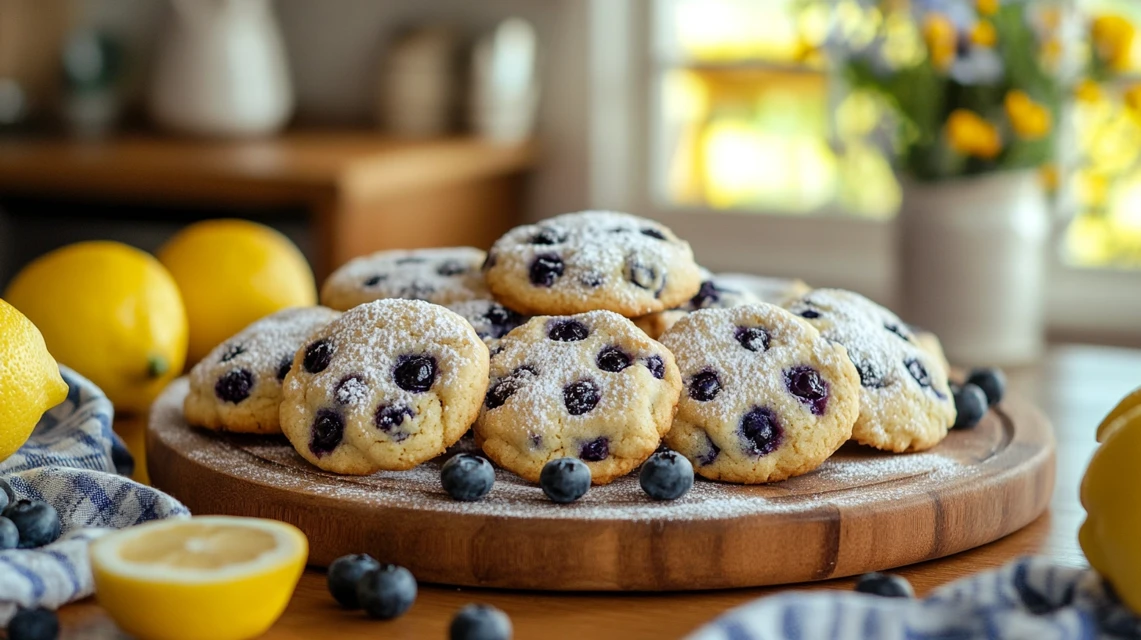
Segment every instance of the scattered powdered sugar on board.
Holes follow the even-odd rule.
[[[305,462],[282,438],[217,434],[187,426],[180,409],[188,386],[180,379],[165,391],[152,412],[152,435],[192,460],[212,470],[263,485],[355,503],[448,514],[506,518],[645,521],[664,520],[713,520],[773,514],[811,513],[821,509],[894,504],[911,499],[928,501],[931,488],[950,481],[969,481],[978,472],[973,463],[993,453],[1001,426],[955,433],[949,438],[961,443],[947,454],[936,451],[901,455],[884,454],[849,444],[814,472],[779,483],[756,486],[731,485],[698,479],[688,495],[674,502],[653,502],[641,491],[636,472],[604,487],[594,487],[577,503],[559,506],[546,499],[539,487],[497,468],[495,487],[482,501],[470,503],[453,501],[441,488],[438,476],[443,457],[408,471],[378,473],[364,477],[339,476],[321,471]],[[467,436],[448,453],[476,450],[473,441]]]

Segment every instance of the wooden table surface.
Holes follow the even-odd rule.
[[[322,573],[308,572],[301,580],[289,609],[265,638],[277,640],[325,637],[350,638],[444,638],[452,613],[468,602],[485,602],[500,607],[511,616],[518,638],[579,638],[664,639],[681,637],[731,608],[781,589],[748,589],[699,593],[648,594],[563,594],[510,592],[422,585],[416,604],[403,618],[390,622],[369,621],[361,613],[341,611],[326,592]],[[1003,564],[1021,555],[1045,555],[1070,566],[1086,565],[1075,537],[1084,515],[1078,500],[1078,487],[1087,462],[1096,445],[1093,437],[1097,424],[1119,399],[1141,384],[1141,350],[1078,346],[1057,346],[1036,366],[1009,371],[1012,389],[1031,398],[1051,418],[1057,433],[1057,485],[1049,511],[1028,527],[1004,539],[972,551],[898,570],[923,594],[952,580]],[[123,637],[96,604],[89,601],[65,607],[61,612],[66,638],[106,639]],[[812,589],[851,589],[852,579],[842,579],[798,587]]]

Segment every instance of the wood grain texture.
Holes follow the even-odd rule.
[[[593,490],[580,504],[554,506],[535,488],[504,472],[492,493],[480,503],[460,504],[449,499],[437,485],[438,461],[413,471],[352,478],[325,473],[305,462],[281,439],[221,435],[186,426],[181,409],[188,385],[179,380],[156,402],[148,430],[148,459],[152,483],[185,502],[192,512],[269,517],[296,524],[310,537],[312,565],[322,566],[347,553],[364,552],[408,567],[421,580],[434,583],[519,589],[649,591],[735,588],[810,581],[887,569],[949,555],[993,541],[1030,523],[1046,508],[1054,483],[1054,437],[1043,414],[1021,399],[1011,398],[973,430],[954,432],[932,453],[895,457],[854,446],[846,447],[816,472],[774,485],[751,487],[703,481],[680,503],[653,503],[642,495],[633,476]]]

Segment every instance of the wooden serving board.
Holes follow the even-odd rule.
[[[1050,424],[1036,408],[1015,396],[993,411],[974,430],[953,432],[936,449],[919,454],[891,455],[848,444],[815,472],[776,484],[750,487],[698,480],[690,494],[675,502],[652,502],[642,492],[634,475],[592,490],[576,504],[555,505],[536,487],[501,469],[491,494],[475,504],[452,501],[438,484],[439,460],[405,472],[383,472],[367,477],[336,476],[309,465],[281,438],[217,434],[187,426],[181,409],[189,385],[184,378],[173,383],[156,402],[149,425],[147,456],[152,483],[181,500],[195,513],[268,517],[296,524],[309,536],[311,565],[325,566],[340,555],[363,552],[408,567],[420,581],[457,585],[550,590],[687,590],[758,586],[818,580],[888,569],[956,553],[996,540],[1032,522],[1045,510],[1053,490],[1055,445]]]

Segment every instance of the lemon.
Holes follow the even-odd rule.
[[[73,244],[40,257],[16,275],[4,297],[41,329],[49,351],[63,364],[71,367],[101,388],[120,412],[143,412],[173,377],[179,374],[185,362],[187,335],[185,311],[176,283],[158,261],[145,252],[117,242],[99,241]]]
[[[5,301],[0,298],[0,462],[12,455],[27,439],[44,412],[59,404],[67,397],[68,387],[60,374],[58,365],[48,351],[41,333],[30,320]]]
[[[285,236],[266,226],[242,220],[211,220],[192,225],[181,231],[158,251],[158,258],[172,273],[180,288],[187,308],[190,328],[189,363],[196,363],[215,347],[258,319],[289,307],[316,305],[316,287],[312,271],[298,248]]]
[[[1111,427],[1116,427],[1119,418],[1136,407],[1141,406],[1141,386],[1129,394],[1115,406],[1098,427],[1096,438],[1098,442],[1103,442],[1106,438]]]
[[[291,525],[271,520],[217,516],[151,522],[110,534],[94,541],[89,551],[97,601],[126,632],[144,640],[237,640],[260,636],[282,615],[308,559],[308,542],[303,533]]]

